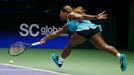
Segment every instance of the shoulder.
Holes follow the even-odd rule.
[[[69,13],[68,17],[71,18],[83,17],[82,16],[82,15],[74,12],[70,12],[72,13]]]
[[[78,21],[83,19],[83,15],[79,14],[80,13],[71,12],[70,14],[69,12],[68,19],[73,19],[78,20]]]

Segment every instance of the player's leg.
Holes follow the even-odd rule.
[[[62,53],[61,56],[58,57],[55,53],[52,54],[52,58],[55,64],[59,67],[61,67],[64,59],[70,55],[72,47],[77,46],[75,45],[81,44],[85,42],[86,38],[85,38],[81,36],[76,33],[74,33],[70,38],[65,48],[64,48]]]
[[[81,44],[85,42],[86,40],[86,38],[82,37],[84,36],[79,35],[76,33],[74,33],[69,40],[67,44],[62,53],[61,57],[65,59],[66,57],[70,55],[71,51],[71,48],[79,44]]]
[[[90,38],[91,43],[92,43],[98,48],[109,52],[116,56],[117,56],[118,52],[119,53],[117,49],[115,47],[111,46],[106,43],[105,42],[101,35],[100,31],[99,33],[96,34]]]
[[[97,48],[102,49],[109,52],[118,57],[121,65],[121,70],[124,71],[126,70],[127,66],[126,58],[124,54],[120,54],[116,48],[112,46],[111,46],[106,43],[105,42],[101,35],[101,32],[100,32],[96,34],[90,38],[90,40]]]

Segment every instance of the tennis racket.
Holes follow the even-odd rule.
[[[40,42],[36,42],[31,44],[20,42],[15,42],[15,43],[11,45],[8,51],[9,55],[13,56],[17,56],[21,54],[28,48],[32,47],[33,46],[40,45],[41,43]]]

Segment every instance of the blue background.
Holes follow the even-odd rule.
[[[34,37],[30,36],[24,37],[20,36],[19,33],[7,33],[3,32],[2,34],[1,32],[2,36],[0,38],[0,43],[1,41],[0,48],[6,48],[10,47],[10,45],[18,41],[24,42],[27,43],[33,43],[38,41],[42,38],[44,37],[42,36]],[[47,40],[46,43],[38,46],[34,46],[33,48],[41,48],[56,49],[63,49],[66,44],[68,40],[68,37],[66,36],[60,36],[56,37],[57,38]]]

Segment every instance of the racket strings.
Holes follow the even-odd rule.
[[[20,43],[16,43],[16,44],[11,45],[10,50],[9,50],[11,55],[17,55],[23,52],[26,47],[25,45]]]
[[[11,56],[16,56],[21,54],[28,48],[32,47],[33,46],[40,45],[41,43],[40,42],[36,42],[31,44],[21,42],[17,42],[13,44],[12,44],[9,49],[8,51]]]

